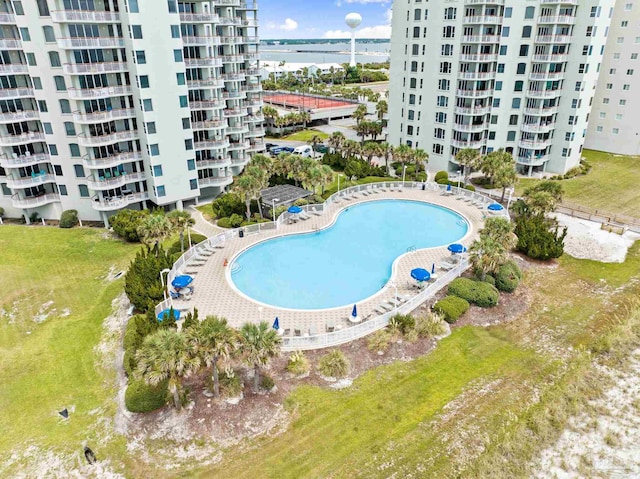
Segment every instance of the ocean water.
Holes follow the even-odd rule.
[[[273,61],[284,61],[292,63],[300,62],[305,63],[342,63],[349,62],[350,56],[350,43],[347,40],[343,43],[326,43],[320,44],[316,43],[268,45],[263,43],[260,46],[260,55],[262,60]],[[389,61],[390,43],[364,43],[356,42],[356,62],[361,63],[371,63]]]

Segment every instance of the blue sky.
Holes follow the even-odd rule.
[[[283,38],[345,38],[349,37],[348,28],[344,22],[344,18],[347,13],[354,12],[360,13],[364,20],[358,29],[357,37],[362,38],[388,38],[390,34],[391,0],[260,0],[259,4],[260,35],[262,39]]]

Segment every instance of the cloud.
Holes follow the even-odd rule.
[[[390,38],[391,34],[391,25],[379,25],[377,26],[367,27],[361,28],[356,31],[356,38]],[[331,30],[324,33],[323,37],[326,38],[336,39],[345,38],[350,38],[351,34],[350,31],[336,30]]]
[[[350,4],[386,4],[391,3],[391,0],[341,0],[345,3]]]
[[[283,24],[278,27],[279,29],[287,31],[292,31],[297,29],[298,25],[298,23],[294,20],[290,18],[286,18]]]

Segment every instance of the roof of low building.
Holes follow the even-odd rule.
[[[272,205],[274,201],[276,206],[290,204],[299,199],[306,198],[314,194],[313,193],[303,188],[287,184],[282,185],[278,185],[262,190],[261,195],[262,203],[268,205]]]

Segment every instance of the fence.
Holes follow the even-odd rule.
[[[285,338],[282,350],[311,349],[326,347],[344,343],[362,337],[386,326],[390,317],[398,313],[405,314],[415,309],[468,267],[468,263],[462,262],[453,270],[439,278],[423,291],[391,312],[342,330],[324,334],[311,336]],[[375,190],[382,191],[404,191],[415,190],[434,191],[444,195],[458,196],[483,208],[495,202],[481,193],[454,187],[447,191],[447,186],[431,182],[391,181],[359,185],[348,187],[333,194],[324,203],[301,206],[305,214],[321,215],[328,211],[330,206],[346,201],[356,194],[371,193]],[[209,238],[186,251],[174,264],[167,276],[167,284],[170,284],[188,262],[197,257],[207,249],[214,248],[238,237],[260,234],[264,231],[274,231],[298,215],[284,211],[274,222],[265,222],[229,230]],[[172,300],[169,298],[155,306],[156,317],[162,311],[172,307]],[[495,215],[510,218],[506,209],[492,213]]]
[[[585,207],[563,203],[556,207],[556,212],[569,215],[570,216],[605,224],[611,224],[624,227],[635,232],[640,233],[640,219],[625,215],[605,212],[595,209],[590,209]]]

